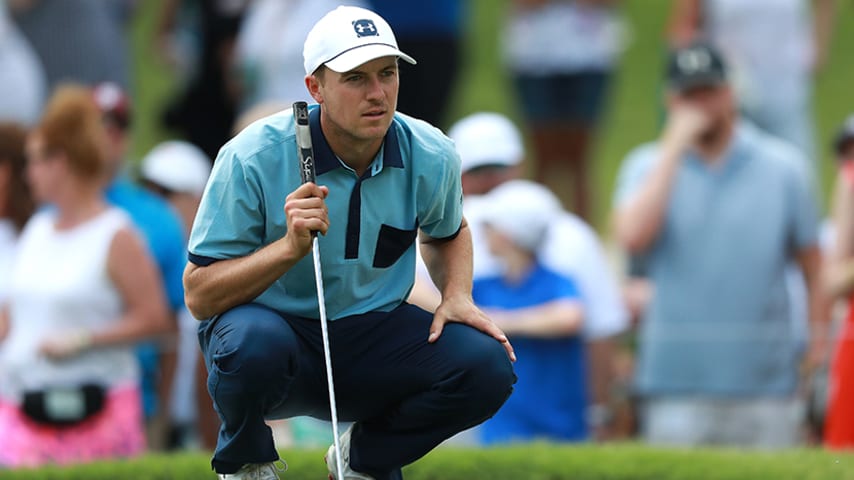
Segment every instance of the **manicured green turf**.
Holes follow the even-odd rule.
[[[828,452],[801,450],[778,453],[743,452],[731,450],[657,450],[636,445],[582,446],[573,447],[541,445],[493,449],[458,449],[440,448],[404,471],[407,480],[666,480],[854,480],[854,454],[841,455]],[[171,456],[159,455],[126,462],[109,462],[63,469],[0,472],[0,480],[103,480],[124,479],[147,480],[188,479],[212,479],[207,455],[202,454],[182,454]],[[282,457],[289,463],[289,470],[282,478],[289,480],[315,480],[326,477],[322,451],[282,451]]]

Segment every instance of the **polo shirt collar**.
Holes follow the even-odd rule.
[[[315,168],[317,176],[323,174],[342,166],[340,161],[331,149],[322,132],[320,122],[320,106],[310,111],[309,116],[309,120],[313,149],[315,157]],[[401,155],[397,133],[397,120],[394,119],[384,139],[384,146],[381,150],[383,157],[383,168],[389,167],[404,168],[404,164]]]

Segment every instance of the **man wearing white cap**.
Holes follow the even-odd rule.
[[[185,281],[187,304],[200,324],[200,341],[209,371],[208,388],[223,424],[212,464],[222,479],[275,479],[277,455],[271,434],[263,420],[304,415],[330,419],[313,264],[310,254],[313,232],[318,232],[339,419],[356,422],[340,437],[345,479],[401,479],[401,467],[420,458],[445,439],[492,416],[511,393],[515,377],[510,360],[515,358],[507,338],[474,304],[471,297],[471,236],[462,213],[459,159],[450,140],[429,124],[395,112],[399,84],[397,60],[416,61],[399,50],[389,24],[370,10],[342,6],[317,21],[304,44],[306,87],[318,105],[308,107],[317,183],[301,184],[293,115],[287,110],[252,124],[221,148],[191,233]],[[419,231],[425,260],[443,295],[435,315],[404,302],[414,281],[415,240]],[[330,478],[336,478],[335,455],[328,455]]]
[[[209,400],[200,396],[206,382],[206,371],[202,371],[197,360],[200,354],[197,344],[197,323],[185,307],[178,314],[178,338],[174,370],[170,384],[169,413],[170,429],[167,441],[167,448],[176,448],[186,445],[193,433],[198,432],[199,444],[204,448],[214,448],[218,421]],[[189,142],[178,140],[168,140],[157,145],[149,151],[141,161],[140,176],[144,186],[167,201],[179,215],[186,236],[192,224],[211,170],[211,161],[201,149]]]

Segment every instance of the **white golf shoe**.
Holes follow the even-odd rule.
[[[343,464],[342,471],[343,475],[343,479],[337,479],[337,459],[335,453],[335,448],[334,443],[328,448],[325,458],[329,472],[328,480],[374,480],[373,477],[354,471],[350,468],[350,439],[353,427],[352,424],[340,437],[339,442]]]
[[[280,466],[275,463],[251,464],[246,464],[237,472],[233,474],[218,474],[218,480],[280,480],[278,473],[287,471],[287,464],[283,462],[277,462],[283,464]]]

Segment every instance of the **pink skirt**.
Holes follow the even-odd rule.
[[[64,465],[135,456],[143,453],[146,445],[140,391],[137,386],[121,386],[108,391],[103,411],[81,423],[68,427],[58,428],[35,423],[26,416],[17,405],[0,400],[0,468],[36,467],[49,464]]]

